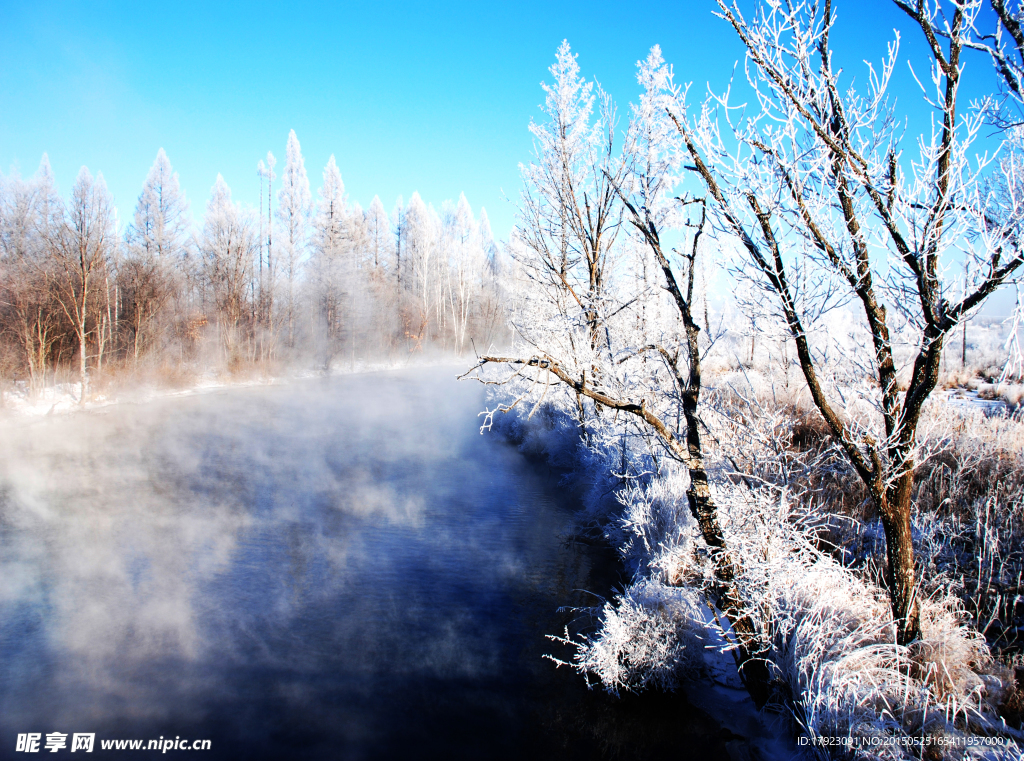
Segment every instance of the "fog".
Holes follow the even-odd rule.
[[[558,606],[594,602],[583,590],[605,590],[614,579],[593,575],[594,554],[561,543],[573,503],[555,477],[494,435],[480,436],[476,414],[484,404],[479,385],[454,382],[455,367],[312,380],[284,386],[241,388],[6,424],[0,469],[0,725],[5,739],[20,731],[96,732],[98,737],[210,737],[224,754],[274,757],[300,746],[314,755],[342,747],[354,758],[432,741],[448,747],[492,747],[499,757],[538,741],[526,728],[558,720],[557,702],[589,700],[577,679],[540,658],[557,647],[543,638],[575,618]],[[552,703],[548,719],[538,719],[538,701]],[[594,710],[605,710],[607,698],[594,695]]]

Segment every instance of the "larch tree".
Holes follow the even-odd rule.
[[[477,290],[486,266],[477,225],[471,208],[464,194],[460,194],[458,204],[446,215],[444,236],[449,248],[449,261],[446,270],[445,306],[450,316],[456,352],[461,353],[465,346],[467,326],[472,306],[473,291]]]
[[[488,215],[486,209],[481,206],[478,227],[480,241],[489,266],[493,273],[497,274],[499,267],[498,257],[499,255],[499,250],[494,238]]]
[[[417,192],[413,192],[404,214],[405,225],[407,287],[415,293],[417,301],[416,316],[410,315],[409,334],[418,345],[426,337],[431,313],[433,280],[431,276],[435,262],[434,253],[437,235],[435,217]]]
[[[500,251],[493,235],[486,209],[481,206],[478,222],[478,237],[486,266],[482,272],[481,290],[477,313],[479,337],[482,341],[482,346],[490,346],[501,332],[505,322],[505,295],[502,280],[505,273],[500,256]]]
[[[347,271],[347,260],[351,259],[347,228],[347,214],[344,184],[332,154],[323,172],[323,183],[319,191],[316,212],[313,219],[312,268],[318,329],[322,334],[326,349],[326,363],[330,362],[330,356],[337,343],[343,320],[342,315],[344,292],[350,286],[351,272]]]
[[[131,352],[135,362],[144,348],[145,336],[152,322],[176,289],[172,283],[188,234],[188,203],[164,150],[160,148],[146,178],[136,206],[133,225],[127,231],[127,256],[119,268],[118,277],[123,312],[131,330]]]
[[[312,203],[309,184],[299,142],[293,129],[287,139],[285,165],[281,176],[282,186],[278,194],[278,208],[276,214],[283,227],[284,273],[287,284],[285,313],[284,317],[288,326],[288,346],[294,346],[295,334],[295,285],[298,272],[306,247],[309,221],[312,211]]]
[[[387,266],[392,248],[391,243],[391,232],[387,214],[379,197],[375,195],[369,207],[364,213],[365,227],[368,238],[369,255],[374,269],[380,269]]]
[[[212,292],[218,312],[218,323],[229,363],[237,363],[241,357],[244,321],[248,311],[246,298],[252,283],[252,269],[257,247],[257,233],[251,220],[238,205],[232,202],[231,191],[219,173],[205,209],[202,232],[198,244],[202,256],[206,283]]]
[[[399,195],[391,214],[390,222],[394,237],[394,263],[395,281],[400,291],[403,286],[403,256],[406,252],[407,245],[406,236],[406,208],[403,196]]]
[[[351,206],[346,209],[346,235],[349,254],[352,260],[351,266],[364,272],[368,276],[375,268],[369,233],[367,229],[367,214],[358,202],[352,202]]]

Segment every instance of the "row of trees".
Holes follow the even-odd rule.
[[[164,151],[160,149],[145,181],[131,223],[121,230],[114,205],[103,179],[82,168],[67,200],[59,196],[46,155],[34,177],[0,176],[0,340],[4,377],[24,380],[37,391],[58,368],[76,367],[85,400],[90,375],[107,367],[198,363],[216,367],[275,361],[314,361],[326,368],[338,356],[363,358],[433,346],[461,354],[473,338],[487,345],[499,335],[504,323],[497,281],[499,258],[484,209],[477,219],[464,196],[435,210],[414,193],[407,204],[400,198],[389,218],[377,196],[366,211],[349,202],[333,155],[326,166],[316,199],[312,196],[298,139],[291,132],[278,188],[273,154],[259,163],[260,209],[245,208],[232,200],[230,188],[218,174],[199,225],[193,223],[189,204]]]
[[[898,643],[912,644],[921,634],[911,525],[912,497],[922,407],[937,384],[944,341],[1002,285],[1015,282],[1024,267],[1021,129],[1006,108],[1019,103],[1022,39],[1018,19],[994,1],[998,29],[981,31],[981,1],[896,3],[926,43],[931,77],[924,82],[922,108],[934,118],[920,135],[889,93],[899,48],[897,36],[882,64],[855,82],[834,63],[830,37],[835,21],[831,2],[756,2],[748,12],[719,0],[720,13],[747,50],[747,105],[739,110],[725,92],[691,108],[656,46],[637,69],[642,92],[620,136],[612,99],[583,78],[567,43],[559,49],[546,92],[546,122],[532,125],[537,156],[524,170],[525,194],[511,245],[523,286],[514,316],[520,352],[483,357],[477,369],[499,364],[512,369],[503,381],[521,385],[519,400],[549,398],[552,383],[565,389],[586,437],[619,436],[608,420],[631,420],[653,448],[687,466],[689,504],[715,565],[712,599],[731,621],[747,676],[762,686],[767,675],[757,654],[763,646],[734,582],[742,560],[730,553],[707,479],[701,407],[701,362],[715,338],[700,310],[699,260],[710,256],[731,269],[753,324],[774,325],[794,349],[811,400],[837,446],[862,480],[886,531],[889,592]],[[969,106],[961,96],[967,55],[974,48],[994,59],[1007,87]],[[977,139],[985,124],[1000,126],[998,152],[977,156]]]

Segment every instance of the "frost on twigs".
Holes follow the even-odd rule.
[[[1009,672],[991,657],[983,638],[966,624],[960,602],[948,592],[922,601],[922,638],[908,648],[895,644],[895,627],[885,591],[868,582],[816,547],[813,534],[806,534],[785,501],[756,497],[735,486],[723,486],[718,497],[730,507],[730,541],[746,559],[740,586],[754,608],[764,613],[762,623],[777,678],[785,684],[799,731],[809,738],[846,738],[849,758],[914,758],[913,737],[954,738],[982,735],[997,735],[1002,745],[976,746],[966,757],[1020,758],[1013,732],[999,719],[998,708],[1010,683]]]
[[[1024,351],[1021,344],[1021,334],[1024,329],[1024,293],[1018,284],[1017,289],[1017,297],[1013,314],[1008,320],[1010,327],[1004,347],[1007,353],[1007,359],[1002,373],[999,379],[1001,383],[1015,377],[1024,379]]]
[[[566,629],[563,636],[549,635],[549,639],[575,649],[571,662],[546,656],[558,665],[570,666],[583,674],[589,687],[593,687],[592,676],[607,691],[617,696],[622,692],[636,692],[650,688],[673,690],[679,685],[681,678],[698,676],[703,666],[702,652],[708,636],[701,623],[701,599],[694,590],[683,587],[670,587],[653,579],[644,579],[634,584],[617,597],[614,603],[606,603],[601,612],[601,627],[596,634],[573,638]]]
[[[831,756],[821,747],[806,746],[822,757],[915,759],[915,737],[959,749],[956,758],[1020,758],[1016,732],[1003,723],[998,711],[1013,683],[1007,669],[992,658],[982,636],[971,626],[953,589],[935,591],[921,603],[923,637],[909,648],[895,644],[895,627],[886,592],[823,550],[814,526],[798,503],[773,490],[718,480],[713,486],[729,544],[745,560],[737,584],[766,641],[777,697],[786,702],[799,734],[808,738],[842,738],[847,744]],[[551,639],[571,649],[571,657],[548,657],[585,675],[588,683],[615,694],[646,689],[670,689],[705,672],[705,652],[729,649],[731,634],[710,611],[703,595],[709,565],[693,535],[692,521],[680,507],[686,484],[685,474],[666,473],[646,485],[631,484],[620,492],[619,542],[636,575],[630,587],[601,609],[598,631],[574,636],[568,631]]]

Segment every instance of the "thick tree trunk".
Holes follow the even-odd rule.
[[[910,470],[898,479],[886,496],[886,509],[881,511],[887,546],[887,581],[892,609],[897,628],[897,643],[907,645],[920,638],[920,611],[917,594],[915,563],[911,526],[911,492],[914,473]]]

